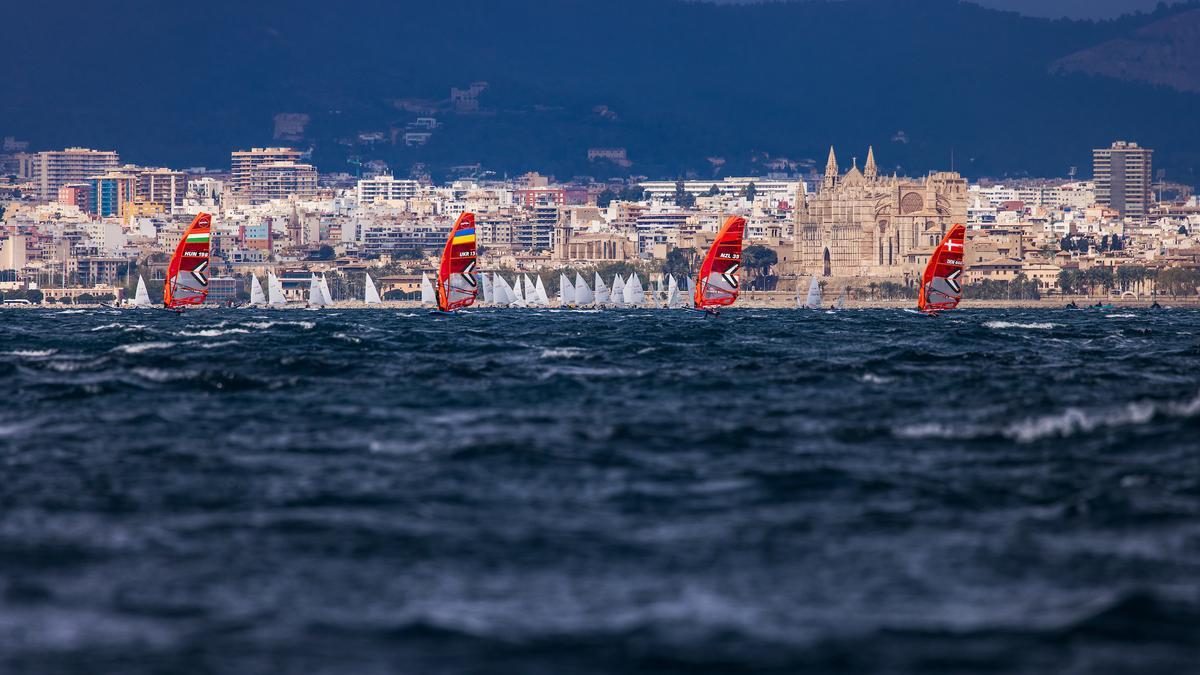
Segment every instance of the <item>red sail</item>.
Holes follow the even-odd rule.
[[[931,257],[923,275],[918,307],[919,311],[933,313],[956,308],[962,298],[962,283],[965,236],[965,226],[956,224],[943,239]]]
[[[169,264],[164,289],[164,305],[169,308],[176,308],[187,305],[199,305],[205,302],[208,292],[210,256],[211,218],[209,214],[201,213],[194,220],[184,234]]]
[[[439,309],[443,311],[453,311],[473,304],[479,291],[477,279],[475,275],[476,263],[476,245],[475,218],[473,214],[464,212],[457,220],[448,237],[443,253],[438,275],[437,289]]]
[[[739,285],[737,274],[741,265],[742,240],[745,228],[745,218],[734,216],[727,220],[718,234],[701,267],[695,287],[695,304],[697,308],[731,305],[737,300]]]

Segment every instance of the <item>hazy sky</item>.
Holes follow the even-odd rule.
[[[1110,18],[1137,11],[1152,11],[1160,0],[969,0],[978,4],[999,9],[1012,10],[1035,16],[1084,18],[1091,19]],[[756,2],[761,0],[710,0],[721,3],[735,3]],[[1177,0],[1167,0],[1170,5]],[[922,0],[910,0],[915,3]]]

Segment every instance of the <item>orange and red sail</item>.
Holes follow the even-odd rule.
[[[211,241],[211,218],[209,214],[201,213],[193,221],[184,234],[169,264],[164,289],[164,303],[167,308],[176,308],[188,305],[199,305],[205,303],[208,293]]]
[[[459,217],[450,232],[444,249],[438,274],[437,286],[438,308],[443,311],[452,311],[469,306],[474,303],[479,292],[477,279],[475,275],[477,256],[475,218],[473,214],[464,212]]]
[[[945,236],[931,257],[924,272],[919,298],[918,309],[923,312],[936,312],[955,309],[962,298],[962,280],[964,264],[965,226],[956,224]]]
[[[703,308],[732,305],[736,301],[739,290],[738,272],[741,266],[742,243],[745,227],[745,219],[735,216],[729,218],[720,230],[701,267],[695,286],[695,304],[697,308]]]

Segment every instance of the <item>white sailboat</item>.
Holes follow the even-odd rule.
[[[673,275],[670,275],[669,278],[667,290],[666,304],[667,308],[677,308],[683,305],[682,304],[677,282]]]
[[[436,293],[427,273],[423,272],[422,276],[421,291],[421,304],[424,306],[437,306],[437,298]]]
[[[369,305],[372,304],[380,304],[382,301],[378,290],[369,274],[370,273],[364,273],[364,303]]]
[[[577,273],[574,285],[574,302],[577,307],[585,307],[593,304],[595,300],[593,292],[587,285],[581,274]]]
[[[308,299],[308,303],[310,307],[315,308],[323,307],[328,304],[325,299],[320,280],[315,274],[311,274],[310,285]]]
[[[619,274],[616,274],[611,288],[610,299],[611,304],[616,307],[623,307],[625,303],[624,297],[624,282]]]
[[[522,287],[523,285],[522,292],[527,305],[534,305],[538,304],[538,289],[530,279],[528,274],[522,274],[521,277]]]
[[[249,305],[257,307],[264,306],[268,303],[262,287],[256,275],[252,275],[251,279],[250,300]]]
[[[633,273],[630,278],[624,286],[623,290],[625,303],[631,306],[642,306],[645,302],[645,293],[637,273]]]
[[[815,275],[811,279],[807,297],[802,307],[809,309],[819,309],[821,305],[821,291],[819,283]]]
[[[278,277],[273,274],[275,273],[268,271],[268,305],[275,307],[282,307],[286,305],[286,299],[284,295],[281,282]]]
[[[840,311],[845,309],[846,297],[846,292],[844,288],[839,295],[835,305],[835,309]]]
[[[559,299],[560,307],[565,308],[570,306],[576,304],[576,292],[574,287],[569,279],[564,273],[560,273],[560,278]]]
[[[535,292],[537,301],[537,305],[546,307],[550,306],[550,301],[546,290],[540,275],[535,275],[536,277]]]
[[[692,276],[690,274],[687,278],[687,292],[685,300],[687,308],[695,308],[695,282]]]
[[[610,291],[597,271],[594,276],[594,302],[596,306],[602,306],[610,302]]]
[[[493,282],[487,273],[480,273],[480,283],[483,296],[483,302],[489,304],[495,304],[495,294]]]
[[[149,297],[146,285],[143,277],[139,275],[138,281],[132,306],[136,308],[148,308],[153,305]]]
[[[333,303],[327,279],[323,273],[320,278],[320,287],[324,300],[324,305],[329,305]]]
[[[513,284],[507,286],[508,291],[511,293],[512,297],[510,304],[519,307],[526,307],[526,300],[523,289],[522,278],[518,276],[514,278]]]

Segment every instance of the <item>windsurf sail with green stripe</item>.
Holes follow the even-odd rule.
[[[169,264],[164,289],[164,303],[167,308],[177,308],[188,305],[199,305],[204,303],[207,297],[209,282],[211,215],[201,212],[194,220],[184,234]]]

